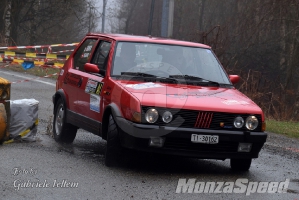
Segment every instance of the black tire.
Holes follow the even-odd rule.
[[[230,159],[230,161],[231,169],[235,171],[248,171],[251,165],[252,159]]]
[[[120,160],[122,149],[119,137],[118,130],[117,126],[112,116],[110,114],[109,119],[107,134],[107,141],[105,155],[105,164],[107,167],[111,167],[116,165]]]
[[[53,134],[54,138],[57,142],[68,143],[72,143],[74,140],[76,136],[77,131],[77,127],[71,124],[67,123],[66,122],[66,107],[64,101],[60,98],[57,102],[55,108],[53,124]]]

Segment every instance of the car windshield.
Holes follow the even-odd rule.
[[[161,44],[149,43],[119,42],[118,41],[111,75],[122,75],[135,74],[137,75],[141,73],[151,74],[158,77],[174,77],[178,78],[187,75],[195,77],[199,77],[203,80],[211,81],[223,84],[230,84],[230,83],[225,72],[213,53],[210,49],[195,47],[181,46]],[[127,72],[137,72],[135,73],[125,73]]]

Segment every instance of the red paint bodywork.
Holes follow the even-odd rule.
[[[187,85],[161,84],[163,87],[147,89],[140,89],[136,90],[131,88],[126,87],[127,84],[138,84],[138,82],[127,82],[123,83],[120,81],[116,81],[121,85],[139,100],[140,104],[146,106],[153,106],[153,104],[158,107],[177,108],[181,109],[196,110],[207,111],[250,114],[263,114],[262,110],[252,101],[242,93],[235,89],[212,87],[193,86]],[[127,97],[127,99],[123,99],[124,102],[130,102],[130,97]],[[232,100],[236,100],[238,102],[233,102]]]
[[[132,36],[117,34],[104,34],[90,33],[82,41],[68,59],[63,68],[63,73],[58,77],[56,90],[61,89],[65,91],[67,107],[71,110],[98,121],[102,122],[103,112],[108,105],[112,103],[116,104],[119,110],[123,111],[129,109],[133,111],[141,112],[141,106],[152,106],[207,111],[212,111],[232,113],[255,114],[260,114],[264,123],[264,115],[261,109],[256,104],[243,94],[234,88],[233,89],[214,87],[191,86],[189,85],[164,84],[160,87],[148,89],[133,89],[126,86],[128,84],[137,84],[142,82],[120,81],[110,77],[110,73],[112,65],[114,49],[117,41],[147,42],[151,43],[168,44],[187,46],[198,47],[210,49],[210,47],[202,44],[161,38],[141,36]],[[72,68],[73,64],[72,59],[76,51],[86,38],[103,38],[108,39],[112,43],[108,60],[107,69],[105,79],[95,75],[82,72]],[[101,94],[100,109],[100,113],[90,111],[89,106],[89,96],[84,91],[88,78],[104,83]],[[63,83],[66,77],[72,74],[82,77],[82,84],[79,91],[77,86]],[[232,83],[238,83],[239,77],[235,75],[231,75],[230,79]],[[122,113],[123,117],[127,118],[125,113]]]
[[[212,52],[210,47],[202,44],[154,37],[91,33],[87,35],[69,57],[61,71],[56,83],[56,92],[53,96],[54,108],[58,109],[57,103],[63,101],[66,106],[63,117],[64,122],[100,136],[113,146],[118,145],[125,148],[151,152],[202,158],[207,159],[225,159],[230,158],[232,163],[247,161],[257,157],[267,138],[264,115],[260,107],[233,86],[241,79],[238,75],[227,75],[220,63]],[[197,70],[193,73],[189,71],[190,62],[182,64],[183,58],[179,57],[184,54],[188,56],[195,55],[187,60],[193,62]],[[126,41],[134,42],[135,52],[123,47]],[[166,71],[170,73],[163,74],[161,63],[171,63],[176,60]],[[186,53],[172,54],[177,49],[192,50]],[[181,69],[182,73],[170,72],[175,67],[186,67]],[[135,62],[137,71],[131,71],[124,68],[134,66]],[[136,54],[131,63],[126,62],[134,53]],[[140,70],[147,67],[154,70],[144,72]],[[155,67],[149,65],[156,62],[160,64]],[[152,45],[152,43],[159,44],[168,44],[166,45]],[[248,147],[245,151],[241,145]],[[155,70],[161,73],[152,74]],[[55,126],[59,122],[54,120]],[[206,141],[197,141],[201,138]],[[135,44],[139,42],[148,44]],[[160,144],[155,144],[156,139]],[[124,52],[124,57],[120,56]],[[255,117],[255,121],[250,119]]]

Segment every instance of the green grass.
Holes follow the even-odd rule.
[[[266,123],[266,131],[267,131],[284,135],[295,138],[299,138],[299,122],[289,122],[279,121],[271,120],[267,120]]]
[[[60,69],[52,68],[45,68],[36,66],[30,69],[24,70],[22,66],[20,65],[9,65],[9,66],[5,68],[13,71],[22,72],[28,74],[34,75],[40,77],[53,74],[55,73],[59,73],[60,71]],[[54,79],[56,80],[58,76],[51,76],[50,78]]]

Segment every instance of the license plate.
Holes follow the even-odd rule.
[[[214,144],[217,144],[219,141],[219,136],[215,135],[202,135],[192,134],[191,137],[191,142],[196,143]]]

